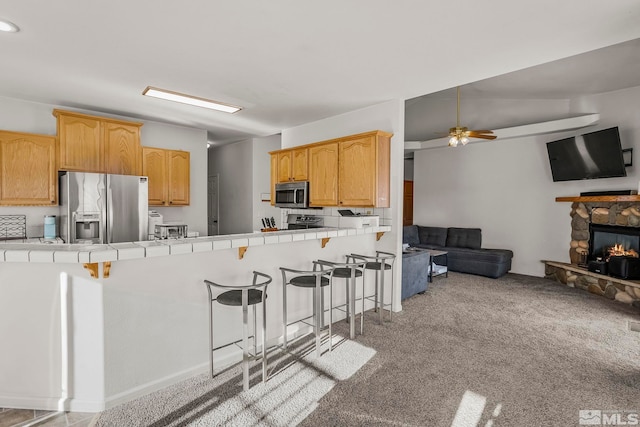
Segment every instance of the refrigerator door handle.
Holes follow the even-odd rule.
[[[107,212],[106,219],[107,223],[106,228],[107,237],[106,242],[108,244],[112,243],[113,216],[113,201],[111,183],[107,179],[107,202],[106,206]]]

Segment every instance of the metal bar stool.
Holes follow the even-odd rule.
[[[364,267],[366,259],[357,257],[352,255],[346,255],[346,263],[341,263],[322,260],[317,261],[319,264],[334,268],[333,274],[333,278],[342,278],[346,279],[346,285],[345,290],[346,298],[345,311],[347,316],[346,320],[350,323],[350,338],[355,339],[356,289],[356,281],[358,277],[362,277],[362,308],[360,322],[360,334],[363,334],[364,292]],[[342,309],[343,305],[339,306],[335,306],[332,308]]]
[[[266,382],[267,374],[266,341],[266,311],[265,300],[267,296],[267,286],[272,282],[272,278],[265,274],[254,271],[252,284],[243,286],[231,286],[219,284],[208,280],[204,280],[209,296],[209,323],[210,363],[211,377],[214,378],[214,370],[213,351],[242,342],[243,356],[242,366],[243,374],[243,391],[249,390],[249,358],[257,359],[258,355],[256,338],[257,327],[256,304],[262,303],[262,367],[262,381]],[[214,348],[213,335],[213,301],[229,306],[242,306],[243,324],[243,339]],[[248,322],[248,305],[253,305],[253,335],[249,337]],[[248,338],[253,338],[253,356],[249,354]],[[213,288],[225,290],[213,298]],[[259,277],[264,281],[258,282]]]
[[[365,298],[370,300],[373,297],[375,311],[379,311],[379,318],[380,324],[383,324],[383,310],[385,306],[389,306],[389,321],[392,321],[393,302],[394,294],[394,287],[393,266],[395,262],[396,255],[390,252],[376,251],[376,255],[372,256],[355,254],[351,254],[352,257],[356,257],[368,260],[365,264],[365,270],[371,270],[375,271],[375,292],[373,296],[370,295]],[[384,304],[384,293],[385,271],[391,270],[392,274],[391,279],[391,300],[389,304]]]
[[[332,300],[332,290],[330,285],[332,279],[333,269],[315,262],[313,271],[302,270],[298,270],[281,267],[283,286],[283,349],[287,350],[287,327],[298,322],[302,322],[314,328],[315,337],[315,347],[318,358],[321,354],[321,339],[320,332],[324,325],[324,296],[322,288],[329,286],[330,296],[330,303]],[[287,285],[290,285],[301,288],[313,289],[313,315],[288,323],[287,316]],[[332,350],[331,336],[332,332],[332,310],[330,310],[329,333],[329,350]],[[306,323],[306,320],[312,317],[313,317],[313,324]]]

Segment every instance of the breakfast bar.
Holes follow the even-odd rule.
[[[102,245],[84,245],[9,243],[0,245],[0,333],[3,337],[3,350],[0,354],[0,399],[5,407],[34,407],[92,412],[100,411],[208,370],[207,292],[204,283],[205,279],[228,283],[245,283],[255,269],[274,277],[274,283],[268,290],[275,295],[267,299],[267,345],[276,345],[281,339],[281,289],[279,267],[310,268],[314,259],[342,261],[347,253],[373,253],[377,250],[394,251],[395,243],[390,226],[362,228],[324,228],[309,230],[294,230]],[[221,307],[216,314],[218,320],[214,334],[217,345],[235,341],[241,336],[237,311]],[[291,294],[288,309],[303,315],[310,305],[305,294]],[[240,351],[231,351],[215,355],[217,366],[231,365],[239,360]],[[307,331],[291,328],[286,335],[291,338]],[[400,294],[393,296],[396,311],[400,309]]]

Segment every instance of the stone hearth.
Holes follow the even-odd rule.
[[[630,281],[590,272],[585,268],[578,265],[589,254],[590,224],[594,224],[640,228],[640,202],[630,201],[617,202],[603,201],[578,201],[574,199],[571,208],[571,239],[569,252],[571,264],[560,263],[551,261],[545,261],[545,277],[556,280],[570,287],[576,287],[601,296],[628,304],[640,309],[640,281]]]

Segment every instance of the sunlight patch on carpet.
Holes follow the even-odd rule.
[[[356,342],[335,335],[333,352],[328,352],[328,343],[323,343],[323,355],[318,358],[313,350],[302,357],[293,357],[283,353],[274,364],[270,357],[269,378],[265,384],[258,381],[260,370],[253,370],[251,381],[252,387],[246,392],[242,391],[242,373],[239,365],[220,373],[213,380],[204,374],[104,412],[96,425],[101,426],[125,425],[130,426],[203,426],[230,425],[296,425],[307,417],[317,406],[320,399],[334,387],[337,382],[350,378],[375,355],[375,351]]]

